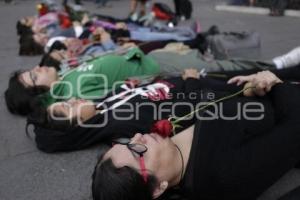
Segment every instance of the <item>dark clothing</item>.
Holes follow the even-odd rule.
[[[281,197],[279,200],[299,200],[300,198],[300,186],[298,187],[287,194]]]
[[[144,113],[139,121],[134,120],[128,121],[120,121],[114,120],[110,111],[105,120],[102,115],[97,115],[85,123],[90,124],[102,124],[106,119],[110,122],[105,126],[91,128],[83,127],[75,127],[65,132],[50,130],[38,125],[35,126],[36,142],[39,149],[46,152],[68,151],[72,151],[86,148],[94,144],[106,141],[110,141],[112,137],[125,135],[129,137],[133,135],[136,131],[143,132],[148,132],[155,119],[153,119],[153,109],[147,112],[143,110],[150,108],[143,108],[140,113]],[[180,92],[187,93],[197,91],[198,93],[198,98],[194,99],[193,105],[203,100],[201,97],[201,91],[205,93],[205,89],[210,89],[213,91],[219,91],[218,93],[220,96],[220,91],[226,94],[235,92],[243,88],[242,86],[238,87],[234,85],[228,85],[224,83],[224,78],[219,81],[206,78],[198,80],[196,85],[192,78],[184,82],[181,78],[173,78],[169,80],[175,86],[170,92],[175,94]],[[298,78],[300,81],[300,68],[295,67],[287,69],[275,71],[279,77],[286,81],[286,78]],[[230,72],[222,72],[227,74],[229,78],[242,73],[246,75],[257,72],[258,71],[253,70],[248,71]],[[184,110],[183,108],[176,110],[176,114],[179,116],[189,113],[189,109]],[[130,102],[141,103],[147,101],[144,99],[140,99],[140,97],[135,97]],[[162,120],[169,117],[170,113],[163,112]],[[168,100],[169,102],[173,103],[181,99]],[[182,124],[185,129],[192,121],[185,124]],[[122,116],[128,116],[133,113],[123,113]],[[125,108],[125,105],[119,108],[120,109]],[[119,130],[123,130],[121,134]],[[188,101],[182,99],[181,101]],[[155,102],[158,104],[162,102]]]
[[[238,97],[224,102],[223,110],[224,116],[235,116],[237,111],[237,103],[244,105],[249,102],[260,102],[264,105],[265,110],[263,119],[257,121],[247,120],[243,118],[240,120],[231,120],[219,119],[205,121],[201,120],[196,123],[192,147],[185,177],[181,184],[185,193],[190,199],[213,200],[251,200],[255,199],[289,170],[294,167],[300,158],[300,120],[299,116],[300,110],[300,93],[299,86],[286,83],[282,84],[277,84],[267,96],[263,98],[242,98]],[[202,114],[207,117],[207,112]]]
[[[133,98],[128,101],[129,104],[124,104],[115,109],[109,111],[104,114],[98,114],[84,124],[94,125],[92,128],[77,126],[65,132],[49,130],[39,126],[35,126],[36,141],[38,148],[43,151],[47,152],[68,151],[72,151],[86,148],[96,143],[105,142],[111,143],[111,138],[122,137],[133,137],[135,133],[149,133],[153,124],[158,120],[163,119],[168,119],[171,115],[181,117],[191,112],[195,108],[189,106],[207,100],[207,88],[214,88],[233,93],[242,88],[231,85],[227,85],[223,82],[206,79],[202,79],[193,81],[193,79],[182,80],[179,76],[178,78],[170,78],[165,80],[170,87],[170,93],[172,98],[155,100],[140,95]],[[194,117],[193,118],[179,124],[183,127],[175,131],[179,132],[195,123]],[[106,104],[107,105],[99,110],[110,107],[117,102],[113,101]],[[131,105],[133,106],[133,110],[124,112],[124,109],[129,110]],[[187,95],[191,92],[195,92],[193,96]],[[176,109],[172,110],[173,107],[177,102]],[[117,100],[118,101],[122,100],[122,98]],[[191,104],[184,104],[189,102]]]
[[[285,10],[285,9],[287,6],[289,2],[288,0],[274,0],[272,1],[272,5],[271,7],[275,9],[284,10]]]
[[[180,17],[183,16],[187,19],[190,19],[191,18],[192,10],[192,5],[190,1],[188,0],[174,0],[175,10],[175,12],[176,16]]]
[[[288,81],[300,81],[300,65],[296,66],[282,69],[276,69],[270,68],[269,71],[270,71],[276,75],[278,77],[283,80]],[[252,69],[248,70],[232,71],[223,71],[219,73],[226,75],[226,78],[220,78],[220,80],[227,80],[233,77],[238,76],[249,75],[254,74],[261,71],[261,69]]]
[[[78,5],[81,5],[81,0],[74,0],[74,3]],[[64,5],[68,3],[68,0],[63,0],[63,5]]]

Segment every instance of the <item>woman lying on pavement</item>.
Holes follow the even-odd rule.
[[[120,29],[110,30],[109,32],[104,29],[99,27],[93,29],[84,31],[80,37],[81,38],[64,38],[66,37],[51,38],[47,43],[45,49],[47,53],[43,57],[40,66],[48,65],[43,61],[51,59],[55,59],[55,62],[61,62],[65,59],[74,59],[75,57],[87,55],[88,56],[96,56],[100,53],[116,50],[122,48],[126,48],[130,46],[136,45],[146,54],[154,50],[161,49],[167,45],[171,43],[177,43],[173,40],[159,41],[143,42],[135,40],[131,40],[129,37],[129,33]],[[185,41],[182,43],[187,46],[183,46],[200,51],[198,52],[204,55],[205,49],[206,51],[208,45],[205,39],[206,35],[214,34],[217,31],[215,27],[211,27],[208,31],[198,34],[196,38],[191,40]],[[62,49],[67,51],[53,52],[53,54],[61,54],[57,56],[52,55],[52,51]],[[121,22],[116,26],[123,26]]]
[[[8,108],[13,113],[24,115],[30,113],[32,100],[36,97],[41,100],[42,104],[45,106],[49,105],[57,101],[72,97],[91,99],[99,98],[107,94],[112,89],[115,84],[121,84],[121,82],[132,76],[141,76],[154,75],[159,73],[159,67],[155,61],[147,57],[137,48],[133,48],[123,55],[112,55],[112,54],[89,61],[87,61],[76,68],[66,71],[62,71],[61,77],[54,67],[41,67],[37,66],[30,70],[24,72],[20,71],[15,72],[10,81],[8,90],[5,92],[5,96]]]
[[[258,73],[245,87],[256,86],[244,94],[248,96],[257,95],[261,97],[237,97],[221,102],[224,104],[222,112],[218,113],[218,117],[208,120],[214,109],[209,108],[206,112],[201,113],[195,125],[170,138],[164,138],[154,133],[142,135],[137,133],[132,139],[119,139],[113,140],[113,146],[100,158],[93,175],[92,191],[94,200],[134,199],[155,199],[162,196],[168,189],[178,187],[182,195],[190,199],[237,199],[255,199],[289,170],[299,161],[300,141],[300,120],[298,116],[300,109],[300,99],[299,86],[284,82],[270,72]],[[237,105],[242,103],[244,107],[251,98],[259,102],[265,98],[263,113],[257,110],[247,117],[237,118],[231,118],[238,110]]]
[[[34,69],[24,72],[18,72],[13,75],[9,82],[9,86],[5,94],[7,106],[12,113],[25,115],[31,112],[31,102],[33,98],[50,89],[55,96],[50,95],[50,91],[43,96],[43,105],[49,105],[67,96],[72,97],[83,97],[88,100],[94,97],[98,98],[110,91],[114,84],[119,81],[123,81],[132,76],[152,75],[167,74],[177,72],[177,74],[192,66],[200,71],[204,69],[208,72],[239,71],[237,70],[255,69],[259,70],[266,69],[286,68],[294,66],[300,63],[299,48],[293,50],[287,54],[273,59],[274,64],[260,62],[233,60],[215,61],[207,62],[200,54],[193,50],[180,46],[167,48],[162,51],[153,52],[146,56],[137,48],[130,49],[126,54],[121,56],[115,55],[109,55],[101,57],[85,62],[77,68],[63,73],[59,79],[58,72],[54,69],[43,67],[35,67]],[[78,86],[78,80],[80,76],[88,77],[82,80],[82,84]],[[95,86],[95,80],[97,83]]]
[[[88,147],[92,144],[105,141],[120,134],[119,130],[123,130],[122,135],[131,136],[133,132],[148,132],[156,119],[168,118],[172,114],[170,110],[175,105],[174,113],[175,111],[177,116],[182,116],[190,111],[189,103],[193,107],[207,98],[213,99],[214,92],[211,97],[206,94],[207,90],[216,91],[225,95],[229,93],[234,93],[243,88],[240,82],[238,87],[234,85],[228,85],[224,81],[219,81],[209,78],[202,78],[196,82],[190,79],[184,81],[179,78],[167,79],[163,82],[148,85],[128,90],[128,85],[124,84],[118,90],[104,98],[97,99],[93,102],[80,99],[71,99],[67,101],[53,104],[47,110],[44,108],[36,109],[28,118],[28,122],[35,125],[36,142],[40,150],[49,152],[74,150]],[[165,99],[161,101],[153,101],[152,97],[147,99],[148,92],[146,90],[152,89],[155,94],[158,90],[167,91],[166,80],[175,86],[169,90],[171,94],[185,93],[185,97],[173,95],[175,99]],[[295,67],[290,69],[278,70],[276,73],[285,80],[299,80],[299,68]],[[254,74],[248,76],[236,77],[229,82],[231,83],[238,81],[252,81]],[[188,123],[184,122],[181,126],[185,127],[193,121],[189,121]],[[181,102],[185,102],[182,108],[177,104]],[[118,97],[122,93],[126,98]],[[229,72],[225,75],[232,77]],[[161,108],[163,112],[159,116]],[[193,74],[198,74],[194,70]],[[131,118],[136,116],[138,118]],[[190,70],[187,71],[191,74]]]
[[[167,118],[171,115],[182,116],[188,114],[195,108],[202,105],[205,102],[215,100],[215,91],[218,91],[218,95],[224,95],[236,92],[244,88],[242,86],[228,85],[226,83],[207,78],[199,78],[199,72],[194,69],[189,69],[184,72],[183,77],[175,77],[163,79],[154,79],[144,80],[139,84],[140,81],[134,79],[122,85],[107,96],[108,97],[98,99],[93,102],[82,99],[71,99],[53,104],[46,109],[42,107],[35,110],[28,118],[28,122],[35,125],[36,142],[40,150],[48,152],[74,150],[89,147],[91,144],[108,141],[115,137],[132,137],[134,132],[149,132],[153,123],[157,120]],[[194,118],[192,117],[187,120],[182,122],[180,130],[189,126],[194,122]]]

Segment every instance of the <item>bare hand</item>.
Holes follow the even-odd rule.
[[[185,80],[188,78],[200,79],[198,78],[200,78],[200,73],[195,69],[191,68],[189,69],[185,69],[182,76],[182,79]]]
[[[250,87],[248,86],[254,87],[256,88],[252,89],[252,95],[244,95],[247,96],[251,96],[255,95],[260,96],[264,96],[267,92],[271,91],[272,87],[277,84],[282,82],[275,74],[269,71],[263,71],[256,74],[255,75],[252,79],[252,80],[248,82],[245,86],[246,87]]]
[[[230,79],[227,83],[230,84],[236,84],[238,86],[244,84],[244,83],[253,81],[253,80],[256,75],[257,74],[251,74],[253,75],[243,76],[236,76]]]

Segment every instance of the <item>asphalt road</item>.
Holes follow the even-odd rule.
[[[7,5],[0,1],[0,90],[0,196],[0,200],[82,200],[90,198],[90,181],[91,173],[95,163],[98,152],[97,147],[79,152],[65,153],[50,155],[38,151],[33,140],[29,139],[25,134],[25,119],[9,114],[6,108],[3,95],[8,83],[8,79],[12,71],[19,69],[27,69],[37,65],[41,57],[22,57],[18,56],[18,40],[15,27],[17,20],[24,16],[35,14],[35,3],[38,1],[28,0],[20,0],[13,4]],[[281,54],[300,44],[300,18],[292,18],[288,17],[278,18],[274,18],[267,16],[261,16],[214,11],[213,6],[218,1],[200,0],[202,1],[193,0],[194,4],[194,17],[200,21],[203,30],[214,24],[219,26],[222,31],[233,31],[256,30],[261,34],[262,44],[261,59],[269,60],[273,57]],[[300,172],[297,170],[293,170],[286,175],[260,198],[262,200],[273,200],[282,194],[299,185],[300,185]],[[113,8],[97,9],[91,1],[85,2],[85,6],[89,11],[112,15],[118,17],[126,17],[129,9],[129,0],[120,0],[118,1],[111,1]],[[172,2],[168,0],[160,0],[171,4]]]

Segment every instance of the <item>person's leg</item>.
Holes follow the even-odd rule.
[[[152,52],[147,55],[151,56],[155,60],[156,60],[161,68],[161,72],[165,73],[177,71],[180,72],[187,68],[195,68],[200,71],[204,69],[207,72],[214,72],[233,71],[244,70],[255,69],[260,70],[269,69],[273,69],[276,67],[270,63],[258,62],[254,61],[234,60],[224,60],[212,61],[208,62],[204,60],[203,56],[196,50],[193,50],[186,53],[170,52]]]
[[[250,6],[254,6],[255,2],[255,0],[249,0],[249,4]]]
[[[181,16],[180,8],[180,4],[181,0],[174,0],[175,11],[175,15],[177,16]]]
[[[281,56],[279,56],[273,59],[273,61],[279,69],[284,68],[292,67],[300,64],[300,47],[298,47]]]
[[[284,11],[288,4],[288,1],[286,0],[273,0],[271,7],[271,11],[270,15],[273,16],[280,16],[284,15]]]
[[[131,0],[130,5],[130,15],[134,14],[136,12],[138,1],[136,0]]]
[[[140,4],[141,2],[140,7],[140,17],[144,16],[145,14],[146,16],[146,4],[147,0],[140,0]]]
[[[172,40],[168,40],[166,41],[161,41],[145,42],[141,42],[137,44],[140,49],[146,54],[147,54],[152,51],[155,50],[163,48],[169,43],[171,42],[175,42]]]
[[[131,31],[130,32],[130,36],[132,40],[147,41],[163,41],[168,40],[185,41],[190,40],[194,38],[195,36],[194,34],[188,31],[184,32],[176,32],[172,33],[162,32],[153,32],[143,31],[137,30],[139,31],[133,30]]]

